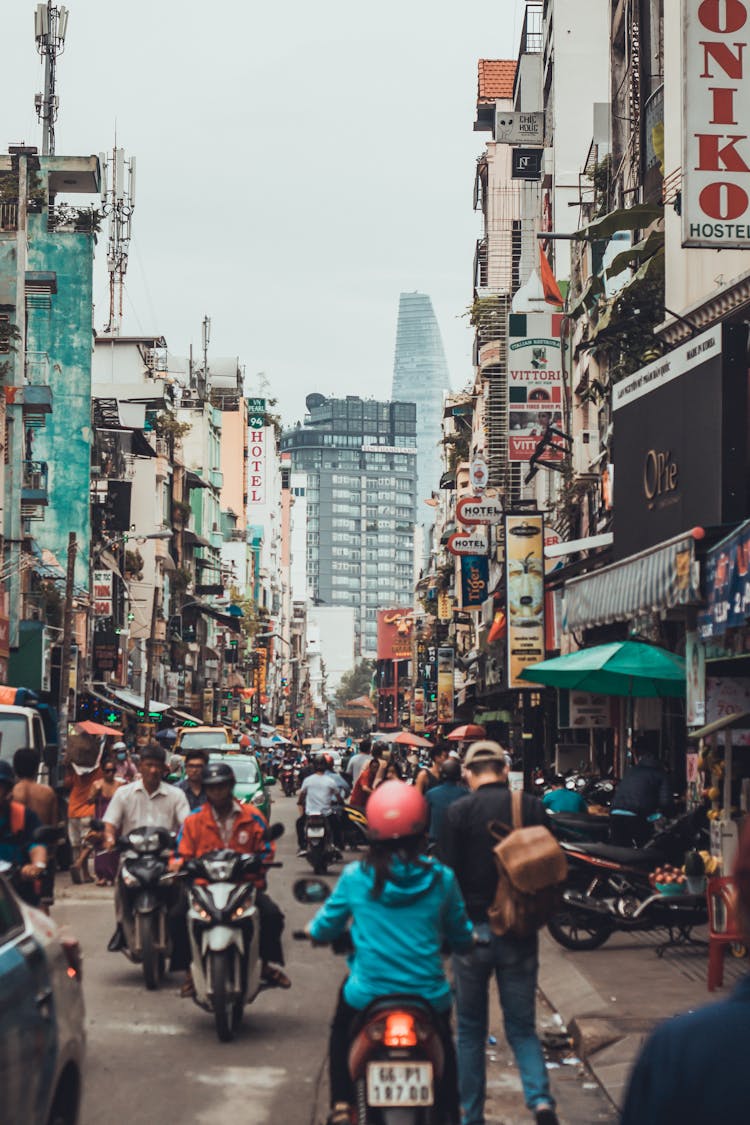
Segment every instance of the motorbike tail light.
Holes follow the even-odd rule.
[[[79,942],[75,937],[63,935],[61,939],[61,946],[67,962],[67,967],[66,972],[68,977],[80,982],[82,978],[83,963],[81,949]]]
[[[385,1046],[392,1047],[413,1047],[417,1045],[417,1030],[414,1018],[409,1012],[396,1011],[388,1014],[385,1021],[383,1040]]]

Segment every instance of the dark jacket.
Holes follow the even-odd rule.
[[[617,786],[612,804],[612,810],[622,810],[646,817],[658,811],[666,811],[670,806],[672,797],[669,779],[657,759],[649,754],[642,756],[638,763],[626,771],[624,776]]]
[[[203,787],[197,796],[193,791],[188,780],[185,779],[177,783],[176,787],[183,791],[186,795],[191,813],[200,808],[205,804],[207,799],[205,790]]]
[[[457,876],[470,919],[475,922],[487,921],[487,911],[494,899],[498,877],[492,849],[495,842],[489,831],[488,824],[495,820],[510,826],[512,821],[511,797],[508,785],[498,782],[483,785],[472,793],[451,805],[444,817],[439,843],[439,852],[442,862],[453,868]],[[549,820],[541,800],[524,793],[522,805],[524,826],[547,825]]]
[[[620,1125],[745,1125],[750,1117],[750,1071],[746,1064],[747,1045],[750,1040],[750,975],[737,985],[730,998],[667,1021],[657,1028],[646,1044],[631,1075]]]

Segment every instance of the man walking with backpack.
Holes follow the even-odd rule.
[[[441,859],[455,871],[477,939],[476,947],[469,953],[452,957],[457,1003],[459,1088],[464,1125],[484,1125],[489,986],[493,974],[497,981],[506,1037],[518,1064],[526,1103],[539,1125],[558,1125],[541,1044],[536,1033],[536,999],[538,968],[538,939],[536,930],[525,936],[494,933],[490,926],[490,912],[495,913],[499,876],[493,850],[496,843],[488,825],[495,823],[512,828],[513,804],[507,782],[509,763],[499,743],[481,740],[470,747],[464,763],[471,793],[448,808],[439,838]],[[523,793],[520,804],[523,828],[546,825],[548,819],[541,800]]]

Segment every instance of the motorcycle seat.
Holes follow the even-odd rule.
[[[587,843],[570,845],[571,850],[586,854],[593,857],[612,861],[625,866],[637,867],[655,867],[659,861],[659,857],[653,849],[637,849],[601,843]]]
[[[371,1003],[362,1014],[364,1021],[368,1020],[384,1010],[390,1011],[399,1006],[422,1012],[426,1015],[434,1018],[434,1010],[430,1004],[421,997],[410,994],[390,994],[379,998]]]

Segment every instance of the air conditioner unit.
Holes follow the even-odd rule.
[[[572,464],[575,477],[592,475],[595,471],[591,463],[598,452],[595,431],[583,430],[573,438]]]

